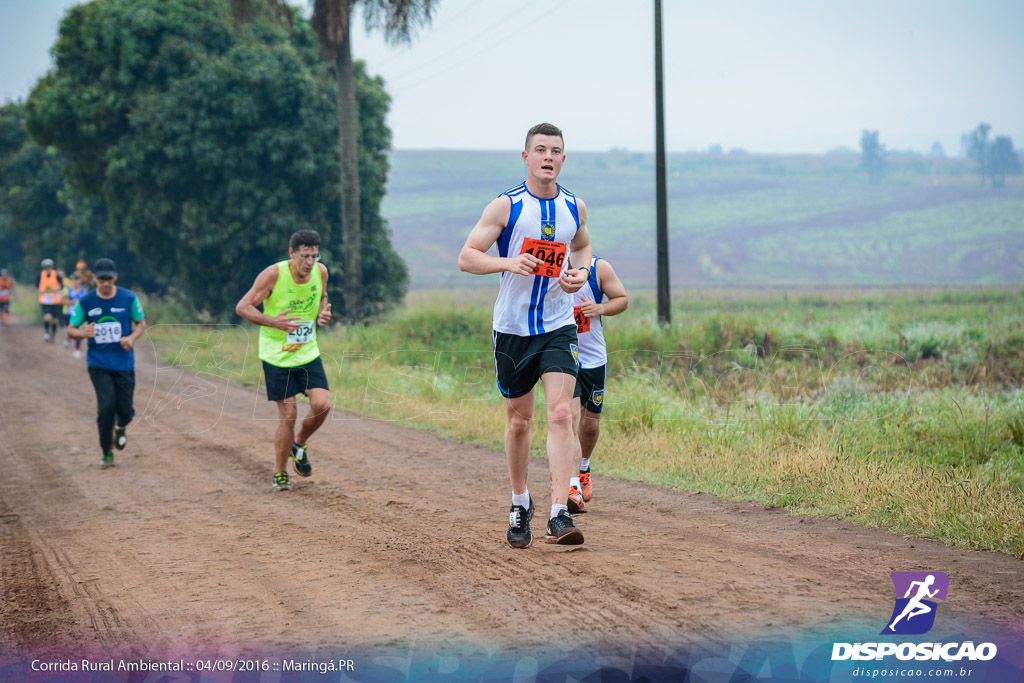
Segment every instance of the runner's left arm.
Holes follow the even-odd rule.
[[[585,204],[582,199],[577,199],[577,205],[580,222],[579,228],[569,245],[569,267],[559,280],[560,287],[567,293],[574,293],[583,287],[589,278],[592,252],[587,225],[587,212]]]
[[[328,272],[326,266],[321,263],[317,264],[321,271],[321,280],[322,294],[319,311],[317,318],[317,324],[320,326],[326,326],[330,321],[332,316],[331,309],[331,305],[328,300],[327,291]]]
[[[132,350],[135,342],[144,332],[146,328],[146,324],[145,315],[138,297],[135,297],[132,304],[131,311],[131,317],[134,323],[134,328],[130,334],[121,338],[120,343],[121,347],[126,350]]]

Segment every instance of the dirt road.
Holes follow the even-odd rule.
[[[508,503],[507,474],[501,453],[338,412],[311,443],[314,475],[286,494],[269,492],[274,408],[257,391],[216,378],[159,367],[143,342],[138,355],[136,410],[129,444],[113,469],[100,470],[92,391],[84,362],[56,345],[43,345],[40,328],[18,325],[0,330],[0,588],[0,642],[7,657],[76,652],[170,656],[210,649],[231,653],[398,647],[413,641],[424,647],[463,647],[516,653],[606,645],[624,647],[726,642],[745,634],[822,632],[856,625],[868,639],[881,630],[893,607],[891,571],[935,570],[948,572],[952,584],[935,632],[952,633],[996,625],[1024,634],[1023,563],[1004,555],[954,549],[831,520],[795,517],[759,506],[602,477],[596,460],[594,511],[578,518],[587,538],[583,547],[564,548],[537,542],[528,550],[511,550],[504,541]],[[529,486],[538,500],[540,541],[548,482],[546,461],[532,460]],[[202,372],[205,360],[198,356],[190,367]]]

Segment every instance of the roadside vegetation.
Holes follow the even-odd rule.
[[[835,291],[824,293],[718,290],[676,292],[672,327],[657,326],[652,296],[635,294],[628,313],[606,325],[611,355],[602,437],[593,461],[596,477],[617,476],[755,502],[804,514],[827,515],[966,548],[985,548],[1024,557],[1024,302],[1024,289],[982,289],[951,291]],[[363,417],[387,420],[500,449],[504,417],[494,381],[489,339],[491,292],[412,292],[405,305],[368,327],[333,327],[319,337],[337,408]],[[183,314],[172,303],[148,300],[149,331],[163,361],[223,374],[254,386],[260,381],[255,328],[248,326],[184,326],[167,323]],[[544,455],[543,428],[534,431],[533,454]],[[543,402],[538,390],[537,422],[544,420]]]

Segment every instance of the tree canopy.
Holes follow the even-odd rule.
[[[336,311],[344,311],[339,217],[334,209],[338,201],[337,120],[332,80],[321,61],[310,25],[295,15],[285,24],[270,12],[295,10],[253,2],[247,22],[237,22],[229,0],[95,0],[67,11],[54,52],[56,67],[36,85],[28,102],[28,130],[41,144],[53,146],[66,160],[64,172],[73,190],[105,207],[110,229],[167,286],[174,286],[211,315],[225,318],[260,269],[287,256],[287,240],[295,229],[316,229],[322,234],[324,261],[332,273],[330,293]],[[387,177],[390,134],[384,119],[390,103],[381,80],[368,78],[361,63],[356,71],[361,119],[359,173],[364,182],[362,232],[367,255],[362,272],[367,291],[364,309],[373,312],[400,300],[408,280],[404,265],[391,246],[386,222],[378,215]]]
[[[1021,161],[1014,148],[1012,140],[1009,136],[998,136],[990,142],[988,137],[992,127],[989,123],[981,123],[972,131],[962,134],[961,140],[965,154],[977,164],[982,184],[988,179],[993,187],[1003,187],[1007,176],[1021,173]]]
[[[55,148],[38,146],[25,132],[25,106],[20,103],[8,103],[0,108],[0,250],[11,259],[3,264],[21,279],[29,279],[36,273],[42,258],[53,258],[58,268],[70,271],[78,259],[93,260],[102,254],[115,259],[121,272],[128,280],[150,288],[156,285],[151,273],[106,228],[106,212],[102,205],[83,196],[64,182],[65,159]]]
[[[884,168],[885,156],[885,147],[880,143],[878,131],[863,130],[861,138],[861,160],[862,166],[868,174],[870,183],[877,183],[880,179]]]

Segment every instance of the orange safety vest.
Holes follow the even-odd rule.
[[[0,277],[0,302],[8,302],[10,299],[10,293],[13,286],[13,282],[12,278],[6,277]]]
[[[48,275],[45,271],[40,275],[39,292],[39,303],[49,305],[58,305],[62,303],[61,294],[61,283],[58,277],[56,270],[51,270]]]

